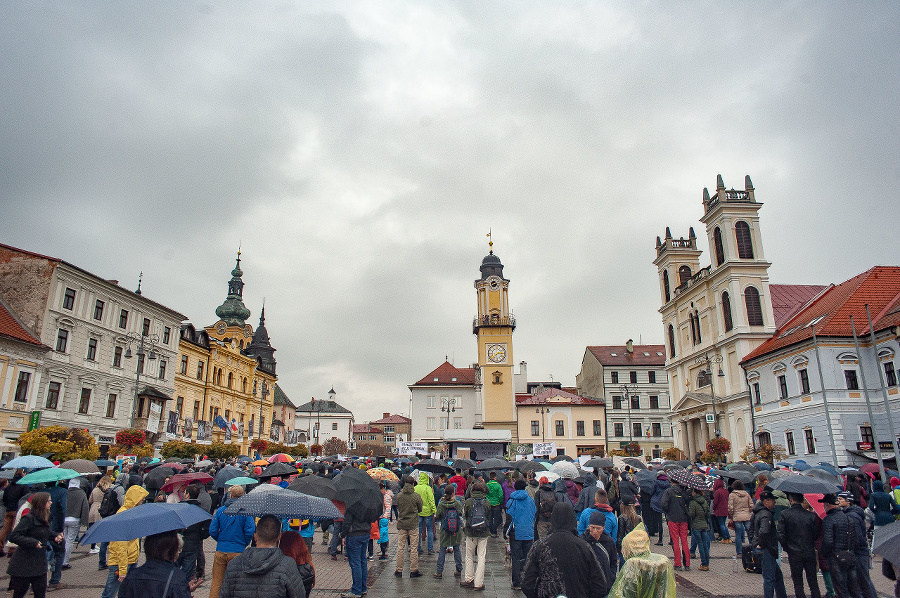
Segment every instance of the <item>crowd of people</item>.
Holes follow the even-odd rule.
[[[359,461],[298,464],[297,474],[267,477],[251,465],[235,461],[216,462],[201,468],[189,463],[185,472],[204,471],[212,478],[225,465],[235,466],[254,479],[285,488],[297,476],[314,475],[334,480],[347,467],[366,469],[379,466],[394,474],[378,481],[382,497],[379,515],[365,519],[336,500],[341,518],[320,520],[225,514],[229,506],[244,495],[246,486],[197,481],[177,486],[147,483],[150,464],[122,463],[104,475],[29,486],[16,483],[26,472],[18,470],[3,488],[4,519],[0,544],[9,559],[10,590],[14,598],[64,589],[63,574],[83,528],[146,502],[189,503],[209,512],[210,518],[183,529],[143,537],[144,563],[139,566],[141,539],[90,545],[99,569],[108,573],[102,596],[184,598],[207,580],[204,542],[211,537],[216,546],[210,569],[210,598],[255,596],[303,598],[312,595],[316,573],[311,554],[317,532],[333,561],[348,560],[353,585],[341,598],[359,598],[367,593],[369,560],[387,561],[390,544],[395,550],[394,576],[415,579],[427,574],[441,580],[451,554],[453,574],[462,589],[484,591],[488,550],[501,546],[509,563],[510,587],[530,598],[675,595],[675,570],[690,571],[692,560],[699,559],[699,571],[709,571],[711,541],[735,545],[735,567],[762,573],[763,598],[787,597],[780,562],[786,555],[796,598],[821,598],[817,572],[822,572],[826,596],[877,598],[870,574],[870,528],[891,523],[900,513],[900,480],[892,478],[888,492],[881,481],[847,475],[843,491],[817,498],[825,515],[821,518],[807,496],[772,491],[763,472],[747,486],[739,479],[712,477],[710,490],[661,469],[639,485],[631,467],[595,469],[560,479],[539,470],[458,468],[441,471],[419,471],[414,463]],[[883,574],[896,580],[898,571],[885,559]],[[389,522],[396,520],[396,533],[389,534]],[[696,466],[690,474],[707,478]],[[425,561],[434,570],[422,572]]]

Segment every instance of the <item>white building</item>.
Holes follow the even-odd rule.
[[[447,361],[417,382],[409,386],[411,397],[410,411],[412,420],[411,435],[413,441],[425,441],[436,444],[444,444],[444,430],[470,430],[482,426],[481,398],[476,381],[476,371],[475,367],[457,368]]]
[[[353,440],[352,429],[354,422],[353,413],[335,401],[336,394],[333,388],[328,392],[328,400],[314,399],[296,407],[294,423],[294,429],[305,435],[310,444],[323,444],[332,438],[337,438],[347,443],[349,448]]]

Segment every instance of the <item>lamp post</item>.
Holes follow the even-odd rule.
[[[722,356],[717,354],[711,357],[707,353],[695,359],[695,363],[707,366],[705,370],[700,371],[708,376],[709,380],[712,402],[714,421],[715,438],[719,438],[721,436],[717,414],[713,375],[712,374],[712,364],[719,364],[719,368],[717,376],[724,378],[725,375],[721,367],[724,360]]]
[[[126,350],[124,357],[129,360],[132,356],[131,346],[135,344],[138,357],[138,361],[136,365],[136,378],[133,404],[130,419],[130,423],[129,427],[133,429],[139,398],[139,378],[145,362],[143,358],[146,354],[148,360],[152,361],[156,359],[155,349],[160,340],[158,334],[150,334],[143,330],[140,335],[133,332],[129,333],[125,336]]]
[[[536,408],[535,412],[541,415],[540,421],[540,425],[542,437],[542,443],[546,443],[545,434],[545,428],[546,428],[544,420],[545,418],[545,414],[549,413],[549,407],[542,406],[537,408]]]
[[[441,413],[447,413],[447,425],[445,429],[450,429],[450,413],[455,412],[455,399],[451,397],[441,397]]]

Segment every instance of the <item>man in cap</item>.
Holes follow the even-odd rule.
[[[870,553],[866,542],[860,541],[854,552],[856,557],[856,571],[859,588],[863,598],[876,598],[877,594],[869,574]],[[852,525],[856,527],[857,538],[866,538],[866,531],[865,514],[862,508],[855,504],[853,492],[845,491],[838,494],[838,504],[847,515]]]
[[[804,590],[803,576],[805,572],[811,598],[822,598],[817,581],[817,558],[815,550],[815,544],[821,533],[821,524],[818,516],[803,507],[804,498],[802,494],[789,493],[788,498],[791,504],[790,508],[782,512],[777,523],[777,535],[779,542],[788,555],[791,576],[797,598],[806,598]]]
[[[782,571],[777,561],[778,553],[778,542],[777,531],[774,521],[775,496],[770,490],[764,490],[760,495],[760,500],[754,508],[750,529],[750,545],[760,557],[763,577],[763,592],[764,598],[786,598],[786,590]]]
[[[822,556],[827,560],[837,598],[846,598],[860,595],[857,578],[856,569],[855,551],[859,543],[855,527],[848,516],[839,508],[839,500],[836,494],[826,494],[820,501],[824,506],[826,514],[822,524],[823,541],[820,551]]]

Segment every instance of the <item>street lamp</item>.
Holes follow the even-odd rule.
[[[716,403],[716,399],[714,389],[714,382],[712,372],[712,364],[720,365],[717,376],[724,378],[725,376],[721,366],[724,360],[722,356],[717,354],[711,357],[707,353],[694,359],[696,364],[706,365],[706,369],[699,372],[708,377],[711,392],[714,422],[715,437],[718,438],[721,436],[717,414]]]
[[[627,403],[628,409],[629,437],[629,445],[633,444],[633,427],[631,417],[631,397],[629,393],[631,389],[628,384],[622,384],[620,388],[624,395]]]
[[[136,378],[133,404],[131,414],[129,427],[133,429],[134,423],[139,397],[139,378],[144,365],[144,356],[146,355],[148,360],[155,360],[156,356],[155,349],[160,340],[158,334],[150,334],[143,330],[140,336],[133,332],[129,333],[125,336],[126,350],[124,357],[129,360],[132,356],[131,346],[136,344],[136,352],[138,356],[138,361],[136,365]]]
[[[542,443],[546,443],[545,436],[545,428],[546,428],[544,420],[545,419],[544,415],[550,412],[549,407],[540,406],[542,407],[536,408],[535,412],[541,414],[540,425],[542,436]]]
[[[455,399],[450,397],[441,397],[441,413],[447,413],[447,425],[445,429],[450,429],[450,413],[455,412]]]

